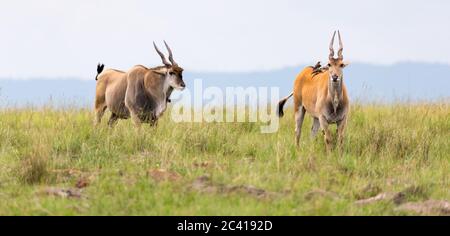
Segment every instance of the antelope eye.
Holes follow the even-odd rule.
[[[170,75],[174,75],[176,73],[172,72],[169,72]]]
[[[341,64],[340,67],[342,68],[346,65],[343,64]]]
[[[329,67],[331,67],[331,64],[329,63],[326,65]]]

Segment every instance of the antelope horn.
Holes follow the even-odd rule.
[[[166,45],[167,50],[169,53],[169,60],[174,66],[178,64],[174,61],[172,52],[170,48],[166,42],[167,41],[164,41],[165,47]]]
[[[343,48],[343,44],[341,39],[340,32],[338,31],[339,47],[338,54],[338,58],[341,60],[343,60],[343,54],[342,56]]]
[[[333,59],[334,55],[334,51],[333,47],[335,35],[336,35],[336,31],[334,31],[334,33],[332,37],[332,39],[330,43],[329,49],[330,51],[329,58],[330,60]]]
[[[164,55],[158,48],[155,43],[154,41],[153,43],[154,47],[157,52],[161,58],[164,65],[168,66],[172,66],[169,62],[168,63]]]

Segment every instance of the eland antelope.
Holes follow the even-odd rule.
[[[169,56],[169,63],[162,52],[158,48],[154,42],[153,44],[155,49],[161,58],[164,65],[152,68],[148,68],[141,65],[136,65],[126,72],[113,69],[107,69],[103,71],[104,65],[97,65],[95,108],[95,124],[99,124],[106,109],[111,110],[111,116],[108,123],[112,127],[118,119],[127,119],[131,117],[134,123],[138,126],[142,123],[149,123],[153,126],[166,109],[173,89],[182,90],[186,87],[182,77],[183,69],[174,61],[171,49],[164,40]]]
[[[318,66],[304,68],[297,77],[294,84],[293,91],[290,95],[279,101],[278,108],[278,113],[279,117],[283,117],[283,106],[290,97],[294,96],[295,125],[295,138],[297,146],[299,146],[302,124],[304,119],[305,113],[309,113],[313,118],[313,122],[311,136],[315,137],[320,127],[324,132],[327,153],[331,150],[331,141],[332,137],[328,125],[337,123],[338,146],[342,147],[343,140],[349,111],[349,100],[344,82],[343,69],[348,64],[343,61],[343,45],[339,31],[338,32],[339,44],[338,57],[334,58],[334,51],[333,46],[336,30],[332,37],[329,48],[330,52],[327,66],[319,69]]]

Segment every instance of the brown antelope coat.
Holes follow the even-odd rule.
[[[164,66],[150,68],[140,65],[134,66],[127,72],[111,69],[103,70],[103,65],[99,65],[97,69],[98,74],[96,78],[97,82],[96,90],[95,107],[96,116],[95,123],[99,123],[106,109],[111,110],[111,116],[108,123],[111,127],[118,119],[127,119],[131,117],[136,124],[147,123],[154,124],[167,108],[167,103],[174,88],[175,89],[184,90],[185,84],[182,79],[182,74],[183,70],[173,59],[171,50],[166,43],[169,54],[169,59],[171,63],[167,62],[164,56],[154,44],[156,50],[162,59]]]

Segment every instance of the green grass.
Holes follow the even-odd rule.
[[[410,186],[420,186],[422,193],[408,197],[408,201],[420,201],[426,199],[450,200],[450,108],[448,103],[431,104],[353,105],[349,121],[343,154],[334,153],[326,155],[322,135],[314,139],[310,138],[311,117],[305,119],[300,150],[294,146],[294,126],[292,110],[287,110],[277,133],[261,135],[258,123],[174,123],[167,112],[156,128],[144,125],[141,130],[135,129],[130,120],[121,120],[114,129],[107,128],[105,119],[100,127],[93,128],[93,111],[81,109],[4,109],[0,111],[0,215],[406,215],[415,213],[396,211],[396,205],[387,200],[361,206],[354,203],[357,199],[370,197],[380,192],[398,192]],[[209,176],[215,185],[251,185],[277,194],[262,198],[243,192],[203,192],[191,187],[194,180],[203,175]],[[44,188],[53,187],[74,188],[79,179],[88,179],[88,186],[82,189],[82,199],[45,195]],[[147,172],[156,169],[164,169],[179,176],[177,180],[157,181]],[[335,197],[317,196],[309,197],[312,191],[334,192]]]

